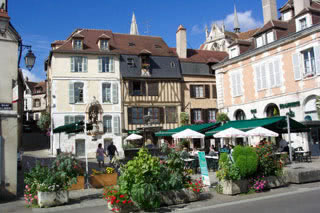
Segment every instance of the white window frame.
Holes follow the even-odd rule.
[[[83,48],[83,40],[81,39],[73,39],[73,49],[78,50],[82,50]]]
[[[259,63],[254,66],[255,78],[256,91],[262,91],[268,89],[281,87],[282,85],[282,78],[281,59],[277,57],[271,60],[267,60]],[[262,72],[263,66],[265,71],[265,75],[263,76],[262,77]],[[278,67],[275,67],[277,63]],[[273,78],[273,83],[272,80],[272,76]],[[279,73],[276,72],[278,71]]]
[[[230,54],[230,58],[233,58],[238,56],[239,54],[239,49],[236,45],[235,47],[231,48],[229,54]]]
[[[87,57],[83,56],[71,56],[71,72],[80,73],[88,72],[87,71],[87,65],[88,67],[87,62],[88,64],[87,60]],[[82,59],[78,61],[76,59]],[[77,71],[76,68],[76,67],[78,67]]]
[[[113,126],[113,119],[114,119],[112,115],[107,114],[102,116],[104,117],[102,118],[103,122],[103,129],[104,131],[102,132],[109,134],[112,134],[114,129]],[[105,117],[109,117],[110,118],[111,116],[111,120],[109,120],[110,122],[110,126],[109,130],[110,130],[112,131],[105,131],[106,130],[108,130],[105,126]]]
[[[232,71],[230,74],[231,81],[232,97],[238,97],[243,95],[243,91],[242,84],[243,86],[242,79],[242,72],[238,70],[239,71]]]
[[[195,98],[203,98],[205,97],[204,93],[205,93],[204,85],[195,85],[194,88],[195,91],[194,92]]]
[[[135,65],[135,63],[134,58],[127,58],[127,65],[130,67],[134,67]]]
[[[112,94],[112,82],[102,82],[101,89],[102,94],[101,99],[102,97],[101,103],[106,104],[112,104],[112,97],[113,99]],[[110,85],[109,93],[110,101],[104,101],[104,91],[105,93],[104,89],[104,85]],[[106,96],[107,98],[107,93]]]
[[[316,69],[315,58],[314,47],[310,48],[300,52],[301,56],[302,56],[303,68],[303,76],[305,77],[311,75],[315,75],[316,73]],[[306,64],[305,53],[307,53],[308,59],[308,67],[309,67],[311,71],[309,72],[307,72],[307,68]],[[313,52],[313,58],[311,58],[311,52]]]
[[[288,20],[292,19],[292,11],[291,10],[282,14],[283,20],[284,21],[290,21]]]
[[[100,49],[103,50],[109,50],[109,41],[107,40],[101,39],[100,42]]]
[[[296,30],[297,32],[305,29],[311,27],[313,23],[312,22],[312,18],[310,14],[306,14],[300,17],[296,18]],[[303,20],[305,19],[306,21],[306,26],[303,28],[302,29],[301,22]]]
[[[193,110],[194,116],[193,114],[194,120],[195,121],[201,121],[202,120],[201,116],[202,118],[202,110],[200,109],[195,109]]]
[[[77,82],[73,82],[74,90],[74,103],[77,104],[84,104],[85,102],[85,84],[84,82],[80,82],[76,81]],[[82,102],[76,102],[76,87],[75,87],[77,83],[79,83],[83,84],[82,93]]]
[[[102,56],[104,57],[99,57],[99,63],[101,63],[101,67],[100,66],[99,70],[101,69],[101,73],[109,73],[113,72],[112,68],[113,70],[112,62],[113,64],[113,58],[108,56]],[[103,66],[104,68],[105,71],[103,71]],[[108,62],[108,63],[105,62],[109,61]]]
[[[271,32],[266,33],[267,42],[268,44],[273,42],[275,40],[274,36],[274,32],[273,31],[269,31]]]

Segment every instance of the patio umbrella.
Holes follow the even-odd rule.
[[[198,132],[194,131],[190,129],[185,129],[185,130],[180,132],[173,135],[171,136],[175,139],[182,138],[204,138],[205,136],[205,135]]]
[[[258,127],[256,128],[251,130],[247,132],[245,132],[249,135],[247,136],[251,136],[268,137],[277,137],[280,135],[277,133],[262,127]]]
[[[230,128],[227,129],[213,135],[213,137],[218,138],[237,138],[246,137],[248,136],[246,132],[241,131],[241,130],[230,127]]]
[[[141,135],[133,134],[132,134],[126,138],[125,137],[125,141],[132,140],[139,140],[143,138]]]

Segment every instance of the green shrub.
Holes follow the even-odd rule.
[[[258,172],[260,175],[269,176],[279,175],[282,174],[282,163],[278,160],[276,160],[274,155],[273,154],[274,150],[273,149],[273,145],[269,142],[264,144],[263,144],[256,147],[256,151],[258,158]]]
[[[246,146],[236,146],[232,154],[235,165],[239,168],[239,171],[242,179],[247,178],[253,176],[257,171],[258,162],[257,155],[254,148]]]
[[[219,162],[219,166],[220,166],[224,163],[228,162],[229,158],[227,153],[221,153],[220,155]]]
[[[235,181],[236,180],[240,180],[241,178],[240,171],[238,167],[233,163],[229,159],[227,155],[227,160],[225,161],[219,161],[219,169],[216,173],[216,175],[220,181],[223,180],[231,180]]]

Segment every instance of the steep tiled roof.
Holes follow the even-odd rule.
[[[253,29],[246,32],[243,32],[239,34],[238,33],[238,37],[237,35],[238,39],[245,40],[249,39],[259,30],[261,29],[259,28],[255,28],[257,29]]]
[[[38,82],[34,82],[26,81],[26,83],[31,91],[33,91],[33,90],[35,86],[36,84],[37,86]]]
[[[139,55],[139,53],[145,49],[152,53],[153,56],[176,56],[176,54],[172,53],[167,45],[161,37],[148,36],[134,35],[115,33],[109,30],[77,29],[73,34],[79,33],[84,36],[84,41],[83,50],[74,50],[72,47],[72,35],[65,41],[63,45],[52,51],[54,52],[68,52],[89,53],[106,52],[100,50],[97,41],[101,36],[110,38],[109,43],[110,49],[110,53],[118,54]]]
[[[204,63],[208,63],[210,58],[211,62],[214,59],[218,60],[216,61],[221,61],[229,55],[225,52],[216,51],[206,50],[202,50],[188,49],[187,52],[187,58],[178,58],[182,61],[185,62]],[[169,48],[174,52],[176,52],[176,48]]]
[[[248,46],[252,45],[252,42],[250,41],[237,39],[232,43],[231,44],[229,47],[231,47],[235,45],[241,45]]]
[[[274,28],[282,29],[284,30],[288,29],[288,24],[289,26],[288,22],[276,20],[272,20],[268,22],[264,25],[264,26],[255,32],[252,36],[256,36],[267,31],[268,30]]]
[[[39,94],[46,93],[46,82],[44,81],[40,82],[39,82],[34,85],[33,84],[32,94]],[[36,91],[36,87],[37,88],[40,87],[42,88],[42,92],[41,93],[37,93]],[[35,83],[34,81],[33,83]]]

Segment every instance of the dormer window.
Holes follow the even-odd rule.
[[[134,59],[132,58],[127,58],[127,65],[130,67],[134,67],[135,65]]]
[[[266,44],[265,34],[264,34],[260,35],[260,36],[256,38],[256,44],[257,48],[258,48]]]
[[[100,49],[103,50],[109,50],[108,40],[100,40]]]
[[[267,39],[266,43],[270,43],[274,41],[275,39],[274,38],[274,34],[271,30],[271,32],[268,32],[266,35]]]
[[[149,56],[145,55],[143,55],[141,56],[141,60],[142,68],[145,69],[149,69],[150,65],[150,63]]]
[[[289,10],[289,11],[282,13],[282,20],[284,21],[288,21],[292,19],[292,10]]]
[[[305,29],[312,26],[312,19],[310,14],[305,14],[307,15],[304,15],[300,17],[296,18],[296,30],[297,32]]]
[[[83,40],[79,39],[74,39],[73,42],[73,48],[76,50],[82,50],[83,44]]]
[[[231,49],[230,50],[230,57],[233,58],[237,56],[238,55],[237,52],[237,48],[235,47]]]
[[[302,30],[307,28],[307,20],[308,19],[304,18],[299,20],[300,30]]]

